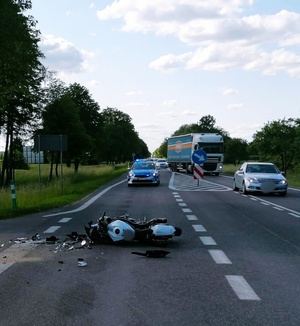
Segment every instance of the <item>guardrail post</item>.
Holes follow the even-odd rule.
[[[13,208],[17,208],[16,195],[15,189],[15,185],[14,180],[11,180],[10,183],[11,194],[12,200],[12,206]]]

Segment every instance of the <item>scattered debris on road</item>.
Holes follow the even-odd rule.
[[[160,258],[164,257],[171,252],[163,250],[148,250],[144,253],[140,252],[134,252],[130,253],[133,254],[143,256],[150,258]]]

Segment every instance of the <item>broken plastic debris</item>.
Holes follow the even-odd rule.
[[[82,258],[78,258],[78,267],[83,267],[87,266],[87,264]]]
[[[32,239],[33,241],[40,240],[42,239],[41,235],[38,233],[36,233],[33,237],[32,235]]]
[[[150,258],[160,258],[164,257],[171,252],[163,250],[148,250],[144,253],[140,252],[132,252],[132,254],[143,256]]]

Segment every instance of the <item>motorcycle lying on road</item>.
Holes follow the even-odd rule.
[[[169,225],[166,218],[154,218],[148,221],[137,221],[126,214],[126,215],[118,217],[110,217],[105,215],[105,213],[98,219],[97,223],[90,222],[85,228],[86,233],[92,243],[113,243],[134,241],[138,241],[151,244],[160,245],[166,244],[168,240],[172,239],[176,236],[180,236],[182,232],[181,228]]]

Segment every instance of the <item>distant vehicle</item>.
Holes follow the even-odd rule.
[[[288,182],[286,178],[282,175],[285,172],[281,172],[273,163],[265,162],[246,162],[235,172],[233,182],[233,190],[241,190],[245,194],[252,192],[269,193],[276,193],[282,196],[286,196],[288,187]]]
[[[156,168],[159,169],[164,169],[168,168],[168,164],[166,160],[164,159],[157,159],[156,164]]]
[[[172,171],[184,170],[188,173],[193,173],[194,164],[192,157],[194,152],[201,149],[206,152],[207,158],[203,165],[204,174],[211,174],[218,175],[222,172],[224,159],[224,141],[221,135],[214,133],[193,133],[189,134],[170,137],[168,140],[167,160]]]
[[[132,166],[127,175],[128,186],[136,185],[140,184],[141,185],[159,185],[160,183],[160,176],[158,171],[154,163],[150,161],[136,161]]]

